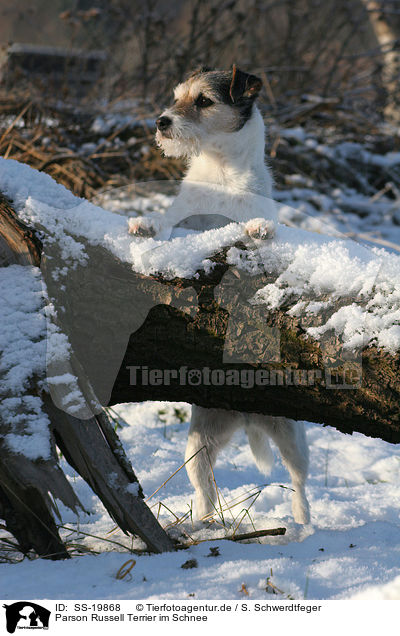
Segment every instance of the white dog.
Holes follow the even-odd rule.
[[[202,215],[202,229],[229,221],[244,222],[244,231],[255,240],[266,240],[274,235],[276,213],[271,196],[272,180],[264,158],[265,131],[262,117],[254,102],[263,84],[259,78],[241,71],[234,66],[230,72],[200,70],[175,88],[175,102],[157,120],[156,141],[167,156],[187,157],[189,167],[177,197],[165,216],[154,214],[129,220],[129,231],[135,235],[168,238],[165,232],[165,221],[167,216],[169,227],[184,223],[186,218]],[[303,424],[283,418],[201,407],[193,404],[191,423],[186,452],[187,472],[196,492],[196,516],[201,519],[213,512],[216,495],[212,469],[218,454],[238,428],[244,427],[258,468],[265,474],[272,468],[272,457],[267,435],[276,443],[292,480],[293,491],[292,508],[295,521],[302,524],[309,523],[309,508],[305,492],[305,484],[308,468],[308,448]]]

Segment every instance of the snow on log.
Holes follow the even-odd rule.
[[[347,433],[356,431],[394,443],[400,442],[400,257],[381,249],[370,250],[349,240],[277,225],[274,239],[249,239],[244,225],[224,210],[224,225],[207,231],[183,223],[151,239],[129,236],[127,218],[77,198],[49,177],[15,161],[0,159],[0,274],[1,312],[0,421],[0,513],[25,552],[32,548],[51,559],[68,556],[57,531],[50,494],[76,511],[80,504],[58,464],[56,445],[101,499],[122,530],[140,535],[152,551],[172,550],[173,544],[143,502],[141,488],[102,407],[112,404],[148,400],[186,401],[206,406],[290,417],[328,424]],[[194,200],[210,202],[210,198],[197,194]]]
[[[123,531],[140,536],[151,551],[160,552],[173,549],[173,543],[158,523],[144,502],[142,490],[111,423],[103,409],[83,421],[57,408],[46,391],[46,359],[55,357],[57,365],[64,355],[66,362],[69,349],[64,335],[55,329],[51,330],[52,338],[48,338],[46,312],[49,308],[40,269],[41,243],[35,235],[17,216],[10,202],[0,197],[0,254],[2,258],[0,272],[0,398],[0,517],[4,519],[8,530],[15,536],[22,551],[26,553],[33,549],[40,556],[53,559],[68,558],[68,553],[59,535],[55,518],[58,512],[55,503],[57,499],[76,512],[83,508],[58,463],[56,444],[73,467],[89,484]]]
[[[42,272],[56,315],[53,322],[68,340],[69,354],[46,368],[50,391],[56,405],[75,417],[89,418],[105,405],[149,399],[180,400],[208,406],[277,415],[327,424],[349,433],[355,431],[396,443],[400,441],[400,386],[399,373],[400,327],[400,257],[381,249],[369,249],[352,241],[278,225],[274,240],[248,240],[243,223],[231,223],[206,231],[179,230],[168,238],[137,238],[127,234],[127,219],[78,198],[44,174],[11,160],[0,160],[1,191],[12,200],[19,219],[31,229],[40,230],[44,248]],[[91,413],[84,412],[90,402]]]
[[[30,467],[47,461],[56,472],[55,441],[68,460],[89,483],[123,530],[137,533],[156,551],[170,549],[173,544],[152,516],[139,496],[135,497],[128,485],[138,482],[102,409],[115,403],[157,400],[185,401],[206,406],[276,415],[329,424],[348,434],[355,431],[395,443],[400,442],[400,257],[381,249],[369,249],[350,240],[277,225],[274,239],[250,239],[242,222],[230,222],[229,209],[221,227],[205,230],[183,223],[160,236],[143,238],[129,236],[127,219],[77,197],[49,177],[15,161],[0,159],[0,192],[8,199],[0,207],[3,265],[3,294],[14,288],[25,307],[15,305],[21,324],[10,315],[2,318],[3,365],[0,386],[8,413],[1,413],[3,437],[0,449],[7,467],[19,457]],[[3,517],[11,518],[4,489],[0,493]],[[19,241],[25,244],[13,262],[10,255]],[[20,545],[36,547],[33,539],[20,536]],[[18,353],[22,339],[26,338],[28,355]],[[22,267],[11,262],[31,263],[20,277]],[[40,506],[50,509],[42,491]],[[62,493],[73,507],[72,493]],[[38,266],[39,239],[43,255]],[[106,476],[117,474],[117,483]],[[196,201],[210,200],[197,194]]]

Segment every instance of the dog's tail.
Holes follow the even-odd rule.
[[[246,430],[251,450],[256,464],[258,468],[263,474],[268,475],[273,467],[274,459],[267,435],[261,428],[253,424],[247,424]]]

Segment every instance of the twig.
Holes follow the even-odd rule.
[[[0,138],[0,145],[3,141],[11,131],[19,120],[20,120],[27,111],[31,105],[30,101],[21,111],[19,114],[7,128],[4,132]]]
[[[196,545],[204,542],[211,541],[215,542],[216,541],[226,540],[235,541],[235,542],[245,540],[263,537],[268,536],[281,536],[286,534],[286,528],[282,527],[267,529],[255,531],[252,532],[212,538],[196,540],[191,545]]]
[[[190,461],[200,452],[206,447],[204,446],[203,446],[187,460],[176,470],[165,481],[145,500],[146,503],[165,485]]]
[[[268,536],[278,536],[285,535],[287,529],[283,527],[279,527],[277,528],[254,531],[248,533],[236,534],[225,538],[229,540],[235,541],[239,541],[243,540],[263,537]]]
[[[74,532],[79,535],[79,534],[97,539],[106,542],[111,543],[123,548],[127,551],[130,552],[134,552],[129,547],[123,544],[113,540],[104,538],[90,533],[85,532],[81,530],[76,530],[73,528],[68,527],[63,525],[58,525],[58,527],[69,531]]]

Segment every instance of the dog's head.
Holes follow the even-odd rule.
[[[157,120],[156,141],[167,156],[190,156],[198,154],[202,149],[217,147],[223,137],[241,130],[251,116],[254,102],[262,86],[261,80],[255,76],[242,71],[234,65],[232,71],[212,71],[205,69],[195,72],[184,82],[178,85],[174,91],[175,100],[172,106],[165,110]]]

